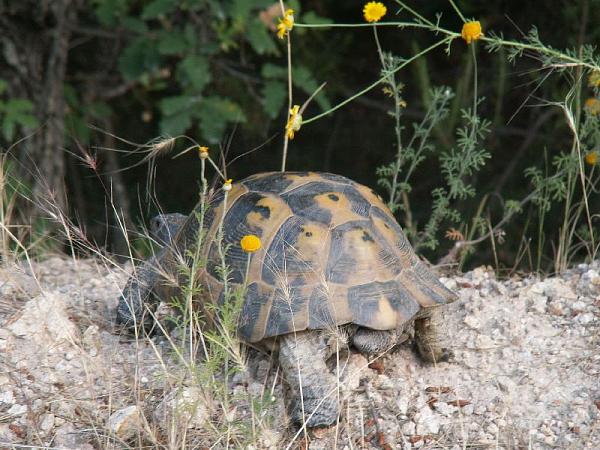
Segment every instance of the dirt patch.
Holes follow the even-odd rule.
[[[308,448],[465,448],[600,448],[600,274],[600,264],[581,265],[555,278],[516,277],[498,281],[491,270],[481,268],[443,281],[461,296],[447,313],[454,355],[449,361],[425,366],[406,343],[373,363],[357,353],[340,353],[339,367],[343,370],[340,394],[344,413],[338,427],[310,432]],[[189,384],[190,372],[164,336],[137,339],[121,335],[113,325],[118,297],[127,277],[127,270],[108,268],[96,260],[74,260],[52,258],[28,268],[17,266],[0,268],[0,446],[19,444],[75,449],[110,448],[134,448],[144,445],[178,446],[183,438],[189,446],[226,446],[227,434],[218,438],[217,430],[248,430],[248,436],[258,436],[249,448],[306,448],[305,437],[288,424],[276,364],[266,355],[251,351],[248,372],[228,379],[228,405],[211,405],[212,394]],[[266,406],[260,413],[250,411],[248,399],[261,399]]]

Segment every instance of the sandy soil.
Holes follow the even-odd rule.
[[[30,445],[45,448],[83,449],[104,448],[181,448],[226,447],[227,436],[218,434],[225,423],[232,432],[230,449],[243,440],[243,430],[256,437],[246,448],[308,448],[312,449],[399,448],[521,448],[600,449],[600,264],[581,265],[556,278],[516,277],[498,281],[491,270],[481,268],[443,281],[461,296],[447,313],[454,355],[450,361],[431,366],[420,361],[407,343],[372,364],[359,353],[341,353],[343,415],[337,427],[309,432],[308,439],[288,423],[276,364],[266,355],[250,351],[247,373],[234,376],[227,384],[227,408],[204,388],[178,360],[171,341],[162,336],[136,339],[121,334],[113,325],[118,296],[127,278],[127,269],[106,268],[100,261],[52,258],[32,266],[3,266],[0,270],[0,448]],[[268,403],[262,411],[249,413],[248,397]]]

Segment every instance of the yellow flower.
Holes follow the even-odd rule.
[[[248,253],[252,253],[258,251],[261,247],[261,242],[259,237],[255,235],[245,235],[240,241],[240,245],[243,250]]]
[[[483,36],[481,25],[479,21],[470,21],[472,22],[467,22],[463,25],[461,33],[462,38],[466,41],[467,44],[470,44],[472,41],[477,40]]]
[[[591,166],[597,165],[598,164],[599,156],[598,151],[593,151],[588,153],[585,157],[585,162]]]
[[[363,9],[363,14],[366,21],[370,23],[378,22],[382,17],[386,14],[387,10],[384,4],[380,2],[375,2],[373,1],[366,4]]]
[[[588,85],[591,87],[600,87],[600,71],[597,71],[597,70],[592,72],[589,76],[588,81]]]
[[[283,18],[280,18],[277,27],[277,36],[282,40],[291,31],[294,25],[294,12],[291,8],[285,11]]]
[[[595,116],[600,114],[600,100],[594,97],[591,97],[586,100],[584,108],[590,114]]]
[[[226,191],[230,191],[232,188],[232,179],[226,179],[222,187],[223,190]]]
[[[209,154],[209,148],[205,146],[199,146],[198,149],[200,158],[203,159],[204,159],[208,158]]]
[[[294,138],[294,133],[298,131],[301,127],[302,123],[302,117],[299,113],[299,105],[294,105],[290,110],[290,115],[288,121],[286,125],[286,134],[290,140]]]

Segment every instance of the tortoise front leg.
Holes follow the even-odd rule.
[[[443,332],[446,326],[444,320],[442,306],[424,309],[414,323],[415,330],[414,337],[418,352],[423,360],[434,363],[448,360],[450,356],[450,351],[447,347],[448,342],[443,338],[447,335]]]
[[[305,423],[307,427],[329,426],[337,421],[339,408],[336,378],[329,370],[326,364],[326,359],[332,354],[321,332],[311,331],[280,336],[279,360],[285,378],[291,390],[292,397],[291,404],[291,417],[294,422],[301,425]]]

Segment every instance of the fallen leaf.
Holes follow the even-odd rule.
[[[378,374],[383,374],[385,368],[383,364],[380,360],[376,360],[376,361],[371,362],[368,367],[376,371],[377,371]]]

